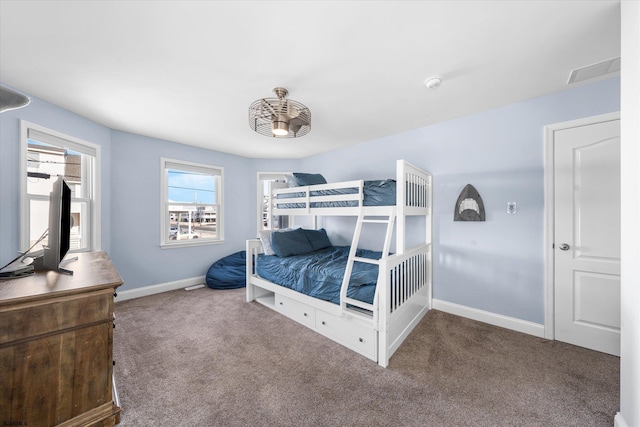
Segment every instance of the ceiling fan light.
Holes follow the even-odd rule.
[[[288,135],[289,131],[289,124],[284,118],[279,116],[279,117],[273,119],[272,124],[272,133],[276,136],[284,136]]]

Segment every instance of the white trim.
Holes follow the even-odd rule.
[[[555,210],[554,201],[554,158],[553,154],[554,150],[554,137],[555,129],[550,126],[544,128],[545,135],[544,148],[544,203],[543,212],[544,216],[543,223],[544,235],[543,239],[544,273],[544,326],[545,324],[544,337],[552,340],[555,338],[554,327],[555,322],[554,309],[554,251],[548,249],[553,247],[554,235],[554,214]]]
[[[619,412],[615,415],[614,420],[614,427],[629,427],[625,420],[620,412]]]
[[[160,246],[161,249],[174,249],[179,248],[201,246],[216,245],[225,243],[225,240],[203,239],[190,239],[188,240],[182,240],[177,243],[161,243]]]
[[[102,227],[102,214],[101,216],[102,197],[101,192],[102,188],[101,184],[102,160],[101,146],[93,144],[95,147],[96,153],[93,164],[94,169],[93,172],[93,192],[92,199],[93,203],[91,216],[93,223],[91,232],[92,234],[92,250],[96,251],[102,249],[101,243]]]
[[[544,289],[545,312],[544,337],[548,339],[555,339],[554,326],[555,322],[554,311],[554,253],[553,249],[554,239],[554,144],[555,132],[562,130],[620,119],[620,112],[609,113],[545,126],[544,131],[545,136],[544,147],[544,249],[545,271],[544,276],[545,280]]]
[[[552,124],[545,126],[545,130],[548,129],[555,131],[568,129],[583,126],[588,126],[597,123],[618,120],[620,119],[620,111],[608,113],[577,119],[569,121]]]
[[[118,291],[115,300],[116,302],[143,297],[188,287],[205,283],[205,275],[196,277],[153,285],[122,291]]]
[[[23,178],[27,176],[27,157],[28,145],[27,141],[28,137],[28,129],[32,124],[21,119],[20,124],[20,138],[19,151],[20,155],[19,160],[19,192],[20,190],[19,197],[19,247],[21,251],[25,250],[29,248],[29,221],[24,219],[30,218],[29,200],[27,196],[27,180]]]
[[[544,339],[545,331],[544,325],[494,313],[433,298],[432,303],[432,308],[437,310],[467,318],[500,327],[531,335]]]

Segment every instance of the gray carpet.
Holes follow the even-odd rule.
[[[392,358],[387,369],[256,303],[244,303],[244,289],[219,291],[203,288],[192,291],[180,290],[117,303],[114,341],[115,373],[122,407],[121,426],[518,426],[612,426],[615,413],[619,410],[619,358],[562,343],[546,340],[431,310]]]

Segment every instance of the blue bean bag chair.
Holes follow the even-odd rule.
[[[206,282],[207,286],[213,289],[232,289],[241,288],[246,286],[246,251],[239,251],[223,258],[213,263],[206,274]]]

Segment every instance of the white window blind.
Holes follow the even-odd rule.
[[[96,149],[93,147],[73,141],[69,139],[56,136],[52,133],[45,133],[36,129],[28,128],[27,135],[28,139],[42,142],[59,147],[64,147],[75,152],[95,157],[96,155]]]

